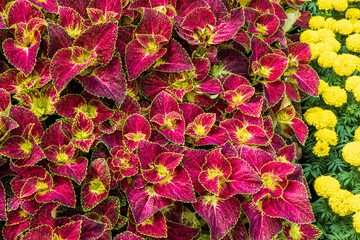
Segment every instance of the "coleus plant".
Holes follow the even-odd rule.
[[[0,64],[0,217],[3,238],[7,240],[24,239],[114,239],[118,240],[151,239],[256,239],[316,239],[321,233],[312,223],[314,219],[308,199],[309,193],[300,165],[295,163],[296,147],[289,137],[295,136],[302,145],[306,142],[307,130],[298,111],[300,101],[308,94],[317,95],[318,77],[308,64],[311,58],[309,46],[296,42],[297,36],[289,34],[288,30],[294,25],[306,26],[307,13],[297,8],[304,2],[259,0],[243,1],[209,0],[109,0],[53,1],[18,0],[0,2],[0,38],[2,45]]]

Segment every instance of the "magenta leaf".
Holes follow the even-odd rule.
[[[94,128],[94,124],[93,123],[84,113],[80,112],[76,115],[76,116],[71,127],[71,131],[73,136],[72,140],[71,140],[74,145],[84,151],[87,152],[89,151],[91,146],[95,139],[95,137],[93,133]]]
[[[121,1],[109,0],[105,1],[99,0],[94,0],[96,1],[91,1],[90,5],[87,8],[88,14],[92,9],[93,11],[100,10],[101,12],[101,18],[90,18],[94,25],[95,24],[104,21],[114,21],[119,19],[122,11],[122,6]]]
[[[128,44],[126,48],[126,64],[129,76],[130,79],[134,79],[138,77],[141,73],[148,69],[154,62],[166,53],[166,49],[162,48],[157,51],[150,51],[143,47],[138,41],[134,40]]]
[[[71,218],[71,220],[76,221],[82,220],[80,234],[80,239],[87,240],[91,240],[98,237],[102,235],[105,230],[105,225],[106,224],[95,221],[94,221],[84,216],[80,215],[76,215]]]
[[[69,36],[73,38],[77,38],[85,29],[85,27],[83,23],[84,21],[83,17],[72,7],[60,7],[59,10],[60,19],[59,20],[59,25],[63,27],[67,32]]]
[[[153,214],[166,207],[172,204],[173,200],[161,196],[157,194],[151,186],[146,186],[145,188],[137,189],[131,188],[126,191],[126,195],[130,206],[134,215],[137,224],[141,224],[148,220]]]
[[[16,41],[12,39],[8,39],[3,42],[3,48],[5,56],[8,58],[9,62],[25,74],[26,76],[30,74],[33,69],[35,65],[37,52],[39,48],[40,44],[40,37],[41,39],[40,33],[36,30],[34,37],[34,39],[30,46],[25,46],[21,45]]]
[[[12,133],[14,135],[19,135],[19,136],[24,134],[26,129],[27,129],[31,132],[27,133],[33,137],[34,137],[35,141],[40,142],[41,139],[44,133],[44,132],[40,123],[38,119],[34,113],[29,110],[25,108],[20,107],[12,106],[9,113],[9,116],[19,124],[19,127],[13,130]],[[29,126],[33,125],[32,128]]]
[[[210,131],[206,137],[200,138],[195,139],[194,144],[195,145],[199,146],[202,145],[221,145],[225,143],[229,140],[229,137],[227,131],[223,128],[215,126],[213,126]]]
[[[216,120],[215,114],[205,113],[197,116],[192,123],[189,124],[186,129],[186,134],[188,134],[196,138],[199,138],[207,136]]]
[[[256,171],[259,172],[263,165],[269,162],[275,161],[277,159],[270,154],[264,151],[253,147],[247,146],[246,146],[242,148],[240,156],[241,158],[242,159],[249,163],[252,168]]]
[[[150,138],[151,130],[150,126],[146,119],[142,116],[138,114],[134,114],[129,117],[124,124],[123,137],[125,144],[129,150],[131,152],[136,149],[140,140],[147,140]]]
[[[290,55],[292,59],[289,61],[297,61],[292,63],[293,64],[296,66],[296,63],[304,64],[308,64],[310,62],[311,58],[311,51],[309,45],[305,43],[301,43],[300,42],[291,44],[288,46],[289,50],[289,55]]]
[[[194,202],[195,198],[193,186],[189,184],[190,180],[190,177],[186,169],[179,165],[169,176],[169,177],[163,180],[162,182],[154,184],[154,191],[158,194],[165,197],[184,202]]]
[[[58,176],[54,176],[53,178],[54,184],[52,188],[48,191],[41,192],[36,195],[36,200],[39,202],[58,202],[65,206],[74,207],[75,207],[75,195],[71,181],[65,177]]]
[[[30,230],[22,239],[27,240],[37,239],[52,240],[52,229],[50,226],[46,225],[42,225]]]
[[[137,34],[144,34],[153,35],[151,36],[159,35],[163,36],[166,40],[170,39],[172,29],[172,25],[170,20],[166,15],[161,12],[149,8],[145,8],[143,17],[136,29],[135,32]]]
[[[55,229],[54,228],[53,234],[53,238],[57,238],[69,240],[74,240],[79,239],[81,230],[82,221],[80,220],[78,221],[73,221]]]
[[[16,224],[10,225],[5,225],[2,232],[5,239],[6,240],[12,240],[16,239],[18,235],[27,230],[30,226],[30,220],[26,220],[24,221]]]
[[[48,23],[49,43],[49,57],[53,57],[57,51],[63,48],[67,48],[72,46],[73,41],[69,35],[64,28],[58,25],[52,23]]]
[[[244,24],[244,20],[243,11],[242,9],[236,9],[231,12],[231,16],[229,21],[218,24],[214,29],[214,33],[211,39],[210,43],[213,44],[218,44],[225,41],[230,40],[238,31],[240,27]]]
[[[258,240],[271,239],[275,236],[281,231],[282,227],[282,219],[270,217],[263,213],[257,204],[251,201],[246,201],[242,203],[242,208],[246,215],[249,220],[250,225],[250,229],[249,231],[251,239]]]
[[[318,96],[318,94],[319,78],[317,74],[310,66],[303,64],[299,64],[298,69],[297,69],[295,74],[291,75],[290,77],[296,80],[300,89],[304,91],[304,92],[313,96]]]
[[[171,39],[168,44],[163,47],[166,49],[166,52],[162,57],[158,59],[154,66],[155,69],[159,71],[168,72],[180,72],[185,71],[194,70],[194,66],[191,61],[188,55],[181,45],[176,41],[173,39]]]
[[[240,202],[235,198],[230,198],[226,200],[223,200],[214,196],[205,196],[197,198],[197,203],[193,203],[193,206],[199,215],[205,219],[208,224],[210,228],[211,234],[211,239],[215,240],[219,240],[223,238],[236,224],[241,213],[241,209]]]
[[[275,81],[280,78],[280,77],[284,72],[287,68],[288,62],[288,58],[286,57],[275,54],[268,54],[261,57],[258,63],[260,65],[260,69],[256,71],[253,66],[253,70],[256,74],[259,71],[259,75],[263,77],[266,81],[271,82]]]
[[[322,232],[315,226],[311,224],[307,224],[285,223],[284,221],[283,226],[283,231],[286,238],[290,239],[297,236],[299,234],[301,234],[301,238],[312,240],[316,240],[317,239],[321,236]]]
[[[107,217],[110,221],[111,225],[111,228],[114,228],[119,218],[120,214],[120,202],[118,198],[114,196],[110,196],[95,207],[92,211],[98,213],[102,216],[103,216]]]
[[[131,232],[127,231],[125,232],[124,232],[116,236],[113,240],[144,240],[143,238],[138,236]]]
[[[223,240],[227,240],[240,239],[248,240],[249,238],[247,231],[247,230],[243,224],[242,221],[239,220],[235,226],[223,239]]]
[[[58,11],[58,5],[56,0],[45,0],[39,1],[35,0],[31,0],[29,1],[36,5],[42,8],[46,11],[48,12],[57,13]]]
[[[5,142],[1,145],[0,150],[0,154],[1,154],[5,156],[18,159],[23,158],[29,157],[32,153],[34,146],[32,142],[19,136],[14,136],[5,140]]]
[[[115,48],[115,44],[117,36],[117,23],[113,23],[109,22],[110,23],[103,23],[95,25],[84,31],[74,42],[74,46],[79,46],[83,48],[96,54],[96,59],[103,64],[107,64],[111,59],[113,55]]]
[[[136,228],[139,232],[145,235],[155,237],[166,237],[167,235],[167,229],[166,222],[164,216],[161,212],[157,212],[150,218],[146,221],[141,224],[137,225]]]
[[[2,221],[7,220],[6,207],[6,199],[4,187],[2,182],[0,182],[0,220]]]
[[[168,83],[170,75],[168,73],[154,72],[154,73],[147,75],[142,78],[140,87],[143,95],[149,100],[153,100],[156,96],[157,95],[164,90],[168,89],[170,85]]]
[[[126,84],[124,76],[122,69],[121,63],[118,57],[114,57],[105,67],[100,67],[93,72],[91,76],[79,76],[78,78],[82,83],[87,91],[97,96],[106,97],[112,99],[116,102],[117,106],[121,105],[125,98],[126,88]]]
[[[72,78],[93,63],[96,57],[96,53],[93,51],[89,51],[81,47],[76,46],[73,47],[62,49],[55,54],[51,66],[51,74],[54,85],[58,91],[61,91]]]
[[[85,180],[85,185],[82,186],[81,193],[81,200],[84,211],[89,211],[101,202],[106,198],[110,189],[110,173],[106,161],[103,159],[97,159],[90,164],[89,168],[88,173]]]
[[[41,10],[36,7],[32,4],[25,0],[21,0],[17,1],[13,4],[11,6],[8,13],[8,26],[10,27],[15,24],[20,23],[27,23],[31,21],[32,19],[37,18],[44,18],[43,13],[42,15]]]
[[[137,154],[139,158],[141,166],[141,169],[150,169],[150,165],[149,164],[153,163],[157,156],[164,152],[168,152],[166,148],[163,147],[158,144],[148,141],[141,140],[139,144]]]
[[[220,61],[225,70],[236,75],[245,76],[247,76],[248,72],[248,68],[249,64],[248,60],[244,55],[244,54],[237,50],[233,49],[223,49],[218,53],[217,57],[218,61]]]
[[[284,218],[294,223],[309,223],[315,220],[307,197],[307,193],[306,189],[304,185],[298,182],[294,181],[288,181],[288,184],[281,197],[277,198],[273,198],[267,195],[262,202],[262,208],[265,214],[272,217],[279,217]]]
[[[86,109],[85,105],[87,105],[86,101],[82,96],[73,94],[67,94],[58,100],[54,105],[58,113],[59,114],[65,117],[70,118],[75,118],[78,111],[82,111],[86,112],[82,109]],[[86,111],[90,113],[90,110]],[[93,114],[88,114],[91,115]]]
[[[67,145],[71,142],[70,141],[65,135],[62,130],[62,122],[56,122],[56,123],[52,125],[46,130],[42,139],[42,148],[45,149],[49,146],[53,145],[58,147],[59,148],[63,146],[63,145]]]
[[[83,157],[80,157],[73,160],[69,160],[70,162],[62,164],[49,164],[50,171],[61,176],[69,177],[69,178],[73,180],[80,185],[84,179],[86,174],[87,167],[87,163],[88,163],[87,159]]]

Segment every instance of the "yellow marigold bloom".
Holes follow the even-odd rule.
[[[357,87],[356,85],[352,91],[354,95],[356,101],[360,101],[360,85],[357,85]]]
[[[313,126],[318,130],[325,128],[333,129],[336,125],[337,123],[337,119],[335,114],[330,110],[324,110],[318,107],[314,107],[309,109],[304,113],[304,119],[309,125]]]
[[[328,18],[325,20],[324,27],[324,28],[328,29],[334,32],[337,32],[337,20],[336,20],[332,18]]]
[[[360,233],[360,212],[356,212],[353,216],[353,226],[356,231],[356,232]]]
[[[321,157],[328,156],[329,154],[330,148],[329,143],[320,140],[320,141],[317,142],[313,148],[313,153],[319,157]]]
[[[327,198],[334,194],[335,193],[340,190],[340,184],[337,179],[334,178],[330,176],[325,176],[323,175],[315,179],[314,186],[314,188],[316,192],[317,195],[322,197]]]
[[[348,19],[359,19],[360,17],[360,10],[356,8],[350,8],[349,10],[348,8],[345,14],[345,17]]]
[[[336,146],[338,141],[338,137],[337,133],[333,130],[328,129],[324,128],[317,131],[314,135],[317,141],[322,141],[334,146]]]
[[[309,27],[312,29],[316,30],[320,29],[324,27],[325,20],[324,17],[320,16],[312,16],[310,20],[309,21]]]
[[[342,151],[342,155],[345,161],[350,164],[355,166],[359,166],[360,164],[360,142],[358,141],[354,141],[356,142],[351,142],[346,144],[343,148]]]
[[[353,22],[353,26],[354,30],[352,30],[356,33],[360,33],[360,21],[359,20],[357,21],[354,23]]]
[[[350,54],[342,54],[337,56],[333,65],[333,68],[337,75],[342,76],[348,76],[352,74],[356,69],[359,64],[359,60],[360,60],[357,56]]]
[[[337,55],[338,54],[332,51],[323,51],[319,56],[317,61],[319,65],[320,66],[324,68],[328,68],[332,67],[335,61]]]
[[[347,78],[345,84],[345,88],[348,92],[352,92],[355,88],[355,87],[360,85],[360,76],[358,76],[354,75],[356,76],[351,76]]]
[[[342,19],[338,21],[337,21],[336,25],[337,31],[339,34],[345,35],[348,35],[352,33],[354,28],[352,23],[348,20],[346,19]]]
[[[349,142],[343,147],[342,151],[342,155],[345,161],[350,164],[355,166],[359,166],[360,164],[360,142]]]
[[[320,10],[325,10],[325,11],[329,10],[333,8],[332,3],[332,1],[326,0],[318,0],[317,3],[318,6]]]
[[[323,80],[321,79],[319,79],[319,83],[318,94],[321,95],[325,89],[329,87],[329,84]]]
[[[341,47],[341,43],[334,38],[328,38],[323,42],[326,47],[327,45],[327,47],[326,51],[331,50],[329,51],[337,52],[339,51]]]
[[[360,194],[355,194],[355,196],[354,194],[350,200],[351,210],[352,212],[356,212],[360,211]]]
[[[310,30],[308,29],[301,33],[300,38],[300,42],[309,44],[311,43],[315,43],[319,42],[319,36],[317,31]]]
[[[319,57],[320,53],[320,50],[318,44],[314,43],[310,43],[309,45],[312,56],[311,55],[311,60],[313,60]]]
[[[359,53],[360,51],[360,34],[354,34],[347,37],[346,42],[346,46],[348,49],[349,50],[353,52]]]
[[[353,196],[353,195],[350,191],[341,189],[337,191],[336,194],[331,195],[329,199],[329,204],[333,212],[341,216],[345,216],[348,215],[352,213],[351,209],[351,205],[350,200]]]
[[[338,11],[345,11],[348,7],[348,1],[346,0],[334,0],[336,1],[332,1],[332,5],[335,10]]]
[[[326,28],[322,28],[317,31],[319,37],[319,41],[324,41],[330,38],[334,38],[335,40],[335,33],[331,30]]]
[[[340,107],[347,102],[347,92],[343,89],[338,86],[332,86],[328,88],[322,93],[322,95],[323,99],[326,104],[331,106]]]
[[[354,141],[359,141],[360,143],[360,127],[359,127],[355,130],[354,135]]]

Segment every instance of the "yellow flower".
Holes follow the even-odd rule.
[[[356,101],[360,101],[360,85],[358,85],[354,87],[352,91]]]
[[[358,141],[348,143],[343,147],[342,152],[342,156],[346,162],[350,164],[355,166],[359,166],[360,164],[360,144],[359,140]]]
[[[357,21],[354,23],[353,22],[353,26],[354,30],[352,30],[356,33],[360,33],[360,21],[359,20]]]
[[[354,28],[352,23],[348,20],[346,19],[342,19],[338,21],[337,21],[336,25],[337,31],[339,34],[345,35],[348,35],[352,33]]]
[[[329,51],[337,52],[339,51],[341,47],[341,43],[334,38],[327,38],[324,42],[325,46],[327,46],[327,49],[325,50],[331,50]]]
[[[350,214],[352,213],[351,209],[351,205],[350,200],[353,196],[353,194],[347,190],[346,190],[341,189],[337,191],[336,194],[331,195],[329,199],[329,204],[333,212],[341,216],[345,216]]]
[[[319,56],[318,61],[317,59],[319,66],[320,66],[324,68],[328,68],[332,67],[335,61],[337,55],[338,54],[332,51],[323,51]]]
[[[360,210],[360,194],[355,194],[357,195],[353,195],[353,196],[350,200],[351,207],[351,211],[355,212],[359,212]]]
[[[321,79],[319,79],[319,83],[318,94],[321,95],[325,89],[329,87],[329,84],[323,80]]]
[[[309,109],[304,113],[304,119],[309,125],[314,126],[317,130],[325,128],[333,129],[336,125],[337,123],[337,119],[335,114],[330,110],[324,110],[318,107],[314,107]]]
[[[345,88],[348,92],[352,92],[355,88],[355,87],[360,85],[360,76],[355,76],[357,75],[349,77],[346,80],[345,84]]]
[[[336,39],[335,38],[335,33],[331,30],[326,28],[322,28],[317,31],[319,37],[319,41],[324,41],[330,38]]]
[[[309,27],[312,29],[316,30],[320,29],[324,27],[325,20],[324,17],[320,16],[312,16],[310,20],[309,21]]]
[[[320,140],[320,141],[317,142],[313,148],[313,153],[319,157],[321,157],[328,156],[329,154],[330,149],[329,144],[329,143]]]
[[[333,8],[332,3],[332,1],[326,0],[318,0],[317,3],[318,6],[320,10],[325,10],[325,11],[329,10]]]
[[[347,102],[347,92],[343,89],[338,86],[332,86],[328,88],[322,93],[322,95],[323,99],[326,104],[331,106],[340,107]]]
[[[312,57],[311,55],[311,60],[313,60],[319,57],[320,53],[320,50],[318,44],[314,43],[310,43],[309,45],[311,53]]]
[[[338,137],[337,133],[333,130],[328,129],[324,128],[317,131],[314,135],[317,141],[322,141],[334,146],[336,146],[338,141]]]
[[[346,0],[335,0],[331,2],[333,3],[332,4],[333,8],[337,11],[345,11],[348,7],[348,1]]]
[[[356,8],[351,8],[347,10],[345,14],[345,17],[348,19],[359,19],[360,17],[360,10]]]
[[[360,127],[359,127],[355,130],[354,135],[354,141],[359,141],[360,143]]]
[[[308,29],[301,33],[300,38],[300,42],[309,44],[311,43],[315,43],[319,42],[319,36],[317,31],[310,30]]]
[[[327,18],[325,21],[324,26],[325,28],[330,30],[334,32],[337,32],[337,20],[336,20],[332,18]]]
[[[354,34],[347,37],[346,42],[346,46],[348,49],[349,50],[353,52],[359,53],[360,51],[360,34]]]
[[[360,212],[356,212],[353,216],[353,226],[356,231],[356,232],[360,233]]]
[[[333,68],[337,75],[342,76],[348,76],[352,74],[356,69],[359,64],[360,59],[356,56],[351,54],[341,54],[337,56],[333,65]]]
[[[318,196],[323,196],[321,197],[327,198],[334,194],[335,193],[340,190],[340,184],[337,179],[334,178],[330,176],[326,176],[322,175],[316,179],[314,183],[314,188]]]

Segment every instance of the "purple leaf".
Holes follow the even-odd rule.
[[[100,61],[103,64],[107,64],[111,59],[113,55],[115,48],[115,44],[117,36],[117,23],[102,23],[100,24],[94,25],[88,29],[83,32],[75,41],[73,46],[79,46],[89,51],[96,53],[96,59]]]
[[[126,61],[126,65],[128,72],[130,80],[133,79],[137,78],[142,72],[146,70],[158,59],[166,53],[166,49],[162,48],[157,51],[153,52],[150,52],[141,45],[138,41],[134,40],[128,44],[126,48],[126,55],[125,59]]]
[[[85,180],[85,185],[82,186],[81,192],[82,206],[85,211],[89,211],[101,202],[106,198],[110,189],[110,173],[106,161],[103,159],[97,159],[90,164],[89,168],[88,173]]]
[[[127,231],[125,232],[124,232],[116,236],[113,240],[144,240],[144,239],[138,236],[131,232]]]
[[[42,225],[30,230],[22,239],[27,240],[39,239],[48,240],[52,240],[52,229],[50,226],[46,225]]]
[[[49,43],[49,51],[48,55],[51,59],[54,56],[57,51],[63,48],[67,48],[72,46],[73,41],[72,39],[63,27],[60,26],[52,23],[48,23]]]
[[[271,239],[282,230],[282,220],[278,218],[273,218],[268,216],[264,214],[256,203],[250,201],[246,201],[242,203],[243,210],[249,220],[250,225],[250,229],[249,231],[251,239],[258,240],[264,240]]]
[[[81,228],[80,233],[80,239],[85,240],[91,240],[98,237],[102,235],[105,230],[105,224],[98,222],[92,220],[84,216],[78,215],[71,217],[71,220],[76,221],[82,220]]]
[[[88,163],[87,159],[83,157],[80,157],[68,163],[64,164],[51,164],[49,165],[50,171],[61,176],[69,177],[70,178],[80,185],[84,179],[86,174],[87,167],[87,163]]]
[[[96,57],[96,53],[94,51],[90,52],[85,49],[81,47],[76,46],[73,47],[62,49],[55,54],[51,66],[51,74],[54,85],[58,91],[61,91],[66,85],[75,75],[79,73],[91,64],[93,63]]]
[[[8,13],[8,26],[10,27],[15,24],[20,23],[27,23],[31,20],[35,18],[39,18],[44,19],[44,17],[40,10],[32,4],[25,0],[21,0],[17,1],[13,4],[11,6]]]
[[[173,200],[161,196],[154,192],[154,190],[151,186],[147,186],[147,187],[139,189],[131,188],[126,191],[126,195],[130,206],[132,210],[137,224],[141,224],[148,220],[155,213],[167,206],[171,205],[173,202]]]
[[[76,200],[74,190],[71,181],[65,177],[57,176],[53,176],[54,185],[49,191],[43,192],[38,193],[35,198],[39,202],[58,202],[65,206],[74,207],[75,207],[75,202]]]
[[[167,50],[165,54],[159,59],[157,61],[154,66],[155,70],[166,72],[179,72],[191,70],[194,70],[195,68],[186,52],[178,42],[173,39],[171,39],[168,44],[163,47]]]
[[[33,69],[35,65],[37,52],[39,48],[40,44],[40,40],[41,38],[40,33],[36,30],[34,37],[34,39],[29,46],[25,46],[21,45],[16,41],[12,39],[8,39],[3,42],[3,48],[5,56],[8,58],[9,62],[13,65],[18,69],[23,72],[26,76],[30,74]]]
[[[53,238],[57,238],[69,240],[75,240],[80,238],[80,236],[82,221],[80,220],[78,221],[74,221],[66,224],[60,227],[57,227],[53,232]]]
[[[157,237],[166,237],[167,235],[167,228],[165,219],[162,213],[158,212],[153,215],[153,216],[143,223],[136,226],[136,229],[141,233],[148,236]]]
[[[122,69],[121,63],[118,57],[114,57],[105,67],[100,67],[93,72],[91,76],[79,76],[78,78],[82,83],[87,91],[97,96],[106,97],[112,99],[116,102],[117,106],[121,105],[125,98],[126,88],[126,84],[124,76]]]
[[[104,216],[108,218],[110,221],[113,229],[119,218],[120,212],[120,202],[118,198],[114,196],[110,196],[93,209],[92,211],[98,213],[102,216]]]
[[[7,220],[6,207],[6,199],[4,187],[1,181],[0,183],[0,219],[1,221],[5,221]]]
[[[226,200],[222,200],[214,196],[205,196],[197,198],[197,203],[193,203],[193,206],[199,215],[205,219],[208,224],[210,228],[211,234],[211,239],[216,240],[220,240],[235,226],[237,222],[241,212],[241,208],[240,203],[236,198],[232,197]]]

